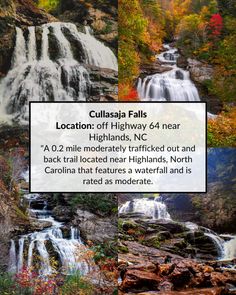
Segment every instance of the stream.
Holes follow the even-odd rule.
[[[149,75],[144,78],[139,78],[138,80],[137,89],[139,97],[141,101],[170,101],[174,102],[179,101],[187,101],[194,102],[201,101],[197,88],[191,80],[189,71],[184,70],[177,66],[177,60],[179,56],[178,49],[171,47],[167,44],[162,45],[166,51],[156,56],[157,60],[164,66],[170,67],[170,70],[159,74]],[[208,113],[208,118],[214,118],[217,116],[210,113]]]
[[[50,254],[52,252],[57,254],[58,260],[61,272],[65,274],[70,274],[78,270],[81,275],[85,275],[95,269],[95,265],[92,259],[86,258],[86,253],[88,249],[83,242],[78,228],[71,227],[69,235],[65,236],[62,229],[64,224],[55,220],[52,216],[52,212],[48,208],[48,203],[40,194],[27,194],[26,191],[23,197],[24,201],[28,203],[28,212],[30,217],[43,224],[48,223],[48,227],[40,231],[35,231],[31,233],[21,236],[17,239],[12,239],[10,247],[8,271],[11,273],[16,273],[21,271],[25,266],[29,271],[34,270],[36,264],[39,263],[39,274],[42,276],[48,276],[56,272],[53,266],[55,263]],[[23,175],[28,183],[28,173]]]
[[[165,204],[160,201],[160,196],[155,198],[146,198],[136,199],[129,201],[125,203],[119,207],[119,214],[126,213],[140,213],[147,217],[151,218],[154,220],[165,220],[171,222],[173,221],[169,213]],[[230,234],[223,235],[219,235],[213,231],[207,228],[203,227],[191,222],[180,223],[183,225],[191,232],[194,232],[199,230],[203,232],[205,236],[209,237],[213,242],[219,254],[217,259],[224,261],[231,260],[236,258],[236,235],[228,235]]]

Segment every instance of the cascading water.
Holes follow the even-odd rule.
[[[12,273],[19,272],[25,266],[27,266],[29,270],[34,266],[35,259],[40,262],[39,275],[46,276],[51,274],[54,272],[53,265],[48,249],[47,245],[50,244],[52,249],[58,256],[62,271],[66,274],[71,273],[78,270],[81,275],[88,274],[95,266],[92,260],[87,258],[86,253],[88,250],[81,239],[79,229],[72,227],[70,229],[70,237],[65,238],[61,229],[63,225],[61,222],[57,222],[51,215],[51,211],[47,207],[47,203],[40,195],[34,194],[26,194],[25,198],[30,207],[33,204],[38,206],[38,209],[29,208],[29,213],[33,218],[37,218],[38,222],[47,222],[52,223],[50,227],[41,231],[31,233],[20,237],[18,243],[18,247],[16,247],[16,242],[12,239],[9,254],[9,260],[8,271]],[[24,175],[26,182],[28,179],[28,173],[25,173]],[[39,258],[34,254],[38,253]]]
[[[86,64],[103,68],[107,68],[117,70],[117,60],[113,52],[107,47],[93,36],[87,27],[84,34],[78,31],[75,25],[68,23],[58,23],[47,23],[39,27],[29,27],[27,32],[23,32],[21,28],[16,28],[16,41],[12,61],[12,66],[6,77],[0,82],[1,113],[11,114],[13,119],[28,123],[28,103],[30,100],[39,101],[85,101],[89,96],[91,84],[89,74],[85,67]],[[80,64],[74,57],[70,42],[66,35],[72,36],[78,44],[78,48],[82,47]],[[57,50],[51,47],[50,38],[52,38],[56,44]],[[37,39],[41,36],[41,39]]]
[[[23,266],[27,265],[30,270],[35,258],[33,253],[35,249],[39,253],[41,266],[39,272],[40,274],[44,276],[52,274],[54,270],[51,265],[51,259],[45,243],[50,242],[54,250],[58,253],[62,269],[67,274],[77,270],[83,275],[87,274],[92,267],[89,262],[84,259],[87,250],[86,246],[83,244],[79,235],[79,231],[74,228],[71,228],[71,238],[69,239],[64,238],[61,229],[62,223],[57,222],[51,217],[42,218],[43,211],[40,216],[39,221],[51,221],[53,226],[40,232],[36,232],[24,236],[19,239],[19,249],[17,258],[16,260],[15,243],[12,239],[10,253],[9,272],[16,272],[16,262],[17,264],[17,271],[21,270]],[[24,252],[27,253],[27,259],[24,258]],[[28,242],[26,246],[26,241]]]
[[[144,198],[134,199],[123,204],[119,208],[119,214],[128,213],[140,213],[148,217],[152,217],[153,219],[160,220],[167,220],[172,221],[170,214],[168,212],[166,205],[162,202],[160,202],[160,196],[155,198]],[[228,236],[229,241],[226,241],[213,231],[207,228],[199,226],[192,222],[185,222],[184,226],[192,232],[194,233],[195,231],[200,230],[204,233],[204,235],[210,238],[214,244],[218,252],[218,260],[231,260],[236,257],[236,236]]]
[[[231,239],[230,240],[225,242],[224,245],[224,253],[223,260],[231,260],[236,258],[236,236],[231,236]]]
[[[196,224],[191,222],[184,222],[185,226],[192,232],[194,233],[195,231],[199,230],[199,229],[203,231],[205,236],[209,237],[213,242],[218,252],[219,258],[222,258],[224,254],[224,245],[225,241],[216,233],[213,231],[209,229],[204,227],[200,227]]]
[[[171,70],[161,74],[157,74],[145,77],[143,80],[139,78],[137,89],[141,100],[154,101],[201,101],[197,89],[191,80],[189,72],[184,70],[176,66],[176,61],[179,55],[176,48],[170,48],[169,45],[164,45],[167,51],[157,56],[160,61],[165,64],[172,68]]]
[[[160,202],[158,198],[153,199],[149,199],[145,198],[147,199],[135,199],[124,204],[119,208],[119,213],[131,213],[133,212],[138,213],[142,213],[147,216],[151,217],[154,219],[164,219],[171,220],[169,213],[168,214],[166,206],[164,203]]]
[[[85,55],[85,62],[88,64],[102,68],[107,68],[112,69],[117,71],[118,69],[117,59],[109,47],[105,46],[104,44],[100,42],[91,34],[91,30],[89,27],[85,26],[85,34],[81,32],[78,32],[78,31],[75,25],[71,23],[67,23],[66,26],[75,39],[82,45]]]
[[[17,270],[17,263],[16,248],[15,241],[13,240],[11,240],[11,244],[10,249],[9,256],[8,271],[11,273],[15,273]]]
[[[17,270],[20,271],[22,269],[23,265],[24,248],[25,239],[24,237],[23,237],[19,239],[19,248],[18,259]]]
[[[214,232],[209,229],[205,228],[203,228],[205,232],[204,231],[204,235],[209,237],[214,243],[217,249],[219,254],[219,258],[222,258],[224,255],[224,245],[225,241],[218,235]]]

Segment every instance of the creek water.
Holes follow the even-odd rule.
[[[145,198],[135,199],[127,202],[123,204],[119,207],[119,214],[126,213],[140,213],[147,217],[149,217],[155,220],[160,220],[173,221],[170,215],[164,202],[160,202],[160,196],[155,198]],[[189,231],[194,232],[200,229],[204,234],[204,235],[210,238],[213,242],[219,254],[218,259],[221,260],[231,260],[236,258],[236,236],[232,235],[219,235],[213,231],[207,228],[203,227],[191,222],[182,223]]]

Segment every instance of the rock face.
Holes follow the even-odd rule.
[[[34,3],[30,0],[9,0],[0,4],[0,13],[1,21],[5,22],[4,21],[4,17],[5,19],[6,17],[8,22],[13,24],[14,25],[23,26],[38,25],[49,22],[56,21],[56,19],[42,10],[37,8]]]
[[[62,2],[59,13],[57,16],[61,21],[72,22],[79,26],[82,25],[88,25],[92,28],[94,32],[96,37],[105,43],[110,47],[117,51],[118,43],[117,33],[118,29],[117,20],[117,1],[111,1],[107,0],[101,1],[94,1],[90,0],[86,1],[86,3],[82,0],[70,0]]]
[[[108,217],[99,217],[99,216],[85,210],[77,209],[73,221],[72,220],[73,225],[77,226],[80,228],[81,234],[84,239],[92,241],[96,243],[100,243],[108,241],[113,241],[114,239],[117,235],[117,229],[116,218]]]
[[[171,70],[172,68],[168,66],[164,66],[158,61],[155,62],[150,64],[142,64],[140,70],[141,73],[140,76],[143,77],[150,75],[159,74],[166,72]]]
[[[236,274],[229,271],[224,271],[224,272],[205,263],[197,263],[196,261],[189,259],[183,259],[181,256],[173,255],[168,252],[145,246],[137,242],[125,241],[121,242],[127,247],[127,253],[120,253],[118,262],[120,274],[122,281],[119,286],[121,294],[166,294],[170,294],[190,295],[197,294],[201,295],[220,294],[231,294],[227,288],[228,283],[231,285],[236,283]]]
[[[73,215],[72,211],[70,207],[66,207],[61,205],[59,205],[55,207],[52,211],[53,216],[58,220],[62,222],[69,222],[71,219]]]
[[[187,69],[188,65],[188,61],[187,58],[183,57],[185,56],[180,55],[177,59],[177,66],[184,69]]]
[[[8,262],[9,240],[14,236],[19,233],[20,234],[25,233],[30,225],[26,210],[20,202],[19,189],[15,181],[15,177],[20,178],[19,171],[24,163],[19,155],[25,153],[24,149],[16,148],[24,135],[18,130],[13,129],[2,130],[0,127],[0,142],[2,149],[7,151],[7,153],[1,152],[0,157],[0,172],[1,170],[0,179],[0,250],[0,271],[5,271]],[[18,156],[16,161],[11,157],[9,155],[11,149],[13,152],[13,147],[15,152]],[[9,166],[10,161],[15,169],[16,170],[13,176],[10,164]]]
[[[193,59],[188,59],[188,68],[190,72],[191,79],[194,81],[196,86],[203,101],[207,101],[208,103],[208,112],[211,112],[215,114],[219,113],[222,109],[223,105],[221,101],[215,96],[209,93],[207,86],[207,82],[208,83],[212,80],[213,76],[214,70],[213,66]]]
[[[95,101],[97,100],[104,101],[111,101],[118,100],[118,72],[115,71],[110,69],[102,69],[95,67],[89,66],[85,66],[88,68],[90,75],[91,84],[90,97],[91,101]]]
[[[138,241],[143,245],[165,251],[173,254],[180,255],[186,258],[190,257],[207,260],[212,260],[217,259],[220,254],[212,239],[204,234],[204,230],[200,228],[192,232],[182,224],[177,222],[164,220],[153,220],[137,214],[130,213],[120,215],[119,226],[119,236],[121,240],[130,241]],[[121,250],[125,252],[126,248],[121,246]]]
[[[213,66],[210,65],[196,60],[194,59],[188,59],[188,68],[190,72],[192,80],[199,83],[203,83],[204,82],[212,79],[213,77],[213,73],[214,71]]]
[[[223,106],[219,99],[215,96],[209,93],[208,88],[207,90],[207,85],[213,78],[214,71],[214,67],[212,65],[193,59],[187,58],[183,55],[182,54],[178,57],[177,62],[177,66],[186,70],[189,70],[191,78],[194,82],[196,86],[203,101],[205,101],[209,102],[208,107],[208,111],[210,112],[217,113],[221,111]],[[179,51],[182,53],[182,50]]]
[[[56,21],[54,17],[35,7],[35,6],[31,0],[20,0],[12,1],[14,0],[4,1],[6,0],[0,2],[0,38],[2,41],[0,45],[0,78],[5,75],[8,71],[11,65],[11,57],[14,49],[15,41],[15,31],[14,27],[17,26],[22,27],[26,26],[39,25],[49,22]]]

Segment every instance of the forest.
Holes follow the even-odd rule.
[[[235,123],[236,69],[236,3],[232,0],[215,1],[189,0],[182,1],[178,0],[143,0],[127,1],[119,0],[119,95],[121,100],[133,100],[142,99],[136,90],[138,77],[142,77],[145,68],[156,62],[156,55],[164,51],[163,44],[168,44],[178,49],[180,56],[177,60],[177,66],[185,68],[191,66],[189,60],[194,61],[190,75],[203,99],[209,102],[214,113],[218,115],[214,120],[210,120],[208,127],[208,146],[235,146]],[[196,73],[201,73],[203,77],[198,77]],[[155,67],[157,73],[159,68]]]

